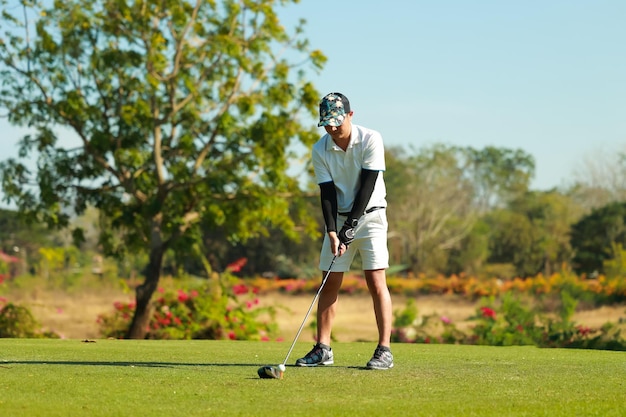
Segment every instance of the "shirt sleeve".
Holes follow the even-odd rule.
[[[371,135],[367,139],[365,143],[362,168],[373,171],[385,171],[386,168],[385,161],[384,147],[382,137],[379,132],[373,131]]]
[[[325,142],[321,140],[321,143],[317,143],[312,150],[312,162],[314,170],[316,180],[317,184],[320,184],[333,181],[331,174],[327,165],[322,155],[323,147],[325,146]]]

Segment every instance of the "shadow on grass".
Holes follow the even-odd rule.
[[[10,365],[56,365],[79,366],[98,366],[141,367],[167,368],[186,367],[259,367],[273,364],[249,363],[179,363],[157,362],[140,362],[118,361],[48,361],[42,360],[32,361],[24,360],[22,361],[10,360],[8,361],[0,361],[0,368],[10,368]],[[370,370],[366,367],[362,366],[338,366],[337,365],[322,367],[315,367],[316,369],[323,368],[340,368],[362,370]],[[286,365],[287,368],[292,368],[305,369],[307,368],[294,365]]]
[[[40,361],[1,361],[0,364],[5,365],[58,365],[81,366],[109,366],[132,367],[153,367],[162,368],[189,367],[224,367],[261,366],[262,364],[236,363],[177,363],[155,362],[138,362],[116,361]]]

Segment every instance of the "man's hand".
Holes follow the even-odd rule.
[[[347,221],[343,226],[338,235],[340,242],[346,246],[348,246],[354,239],[355,234],[354,233],[354,227],[350,224]]]
[[[328,235],[330,239],[331,250],[332,254],[338,256],[342,256],[347,250],[347,245],[343,244],[339,239],[338,234],[333,231],[328,233]]]

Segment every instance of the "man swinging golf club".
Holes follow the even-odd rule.
[[[392,303],[386,280],[386,270],[389,257],[387,245],[386,190],[383,178],[385,167],[384,149],[382,137],[378,132],[352,123],[353,112],[347,99],[342,93],[331,93],[322,98],[319,105],[320,119],[318,126],[325,128],[326,132],[312,148],[312,160],[321,195],[321,205],[326,231],[320,257],[320,268],[328,278],[319,295],[317,314],[317,343],[309,353],[295,362],[299,366],[330,365],[334,363],[334,355],[330,346],[331,333],[344,273],[348,271],[356,253],[360,253],[364,274],[372,300],[378,331],[378,345],[366,367],[370,369],[388,369],[393,367],[393,356],[390,350],[390,341],[392,322]]]

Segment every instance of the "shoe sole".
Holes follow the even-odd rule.
[[[296,365],[302,367],[309,367],[324,366],[333,365],[334,363],[334,361],[330,360],[331,361],[326,361],[318,363],[306,364],[308,363],[298,363],[297,361]]]
[[[384,367],[374,366],[366,365],[366,368],[372,370],[385,370],[392,369],[394,365],[392,364],[386,367]]]

